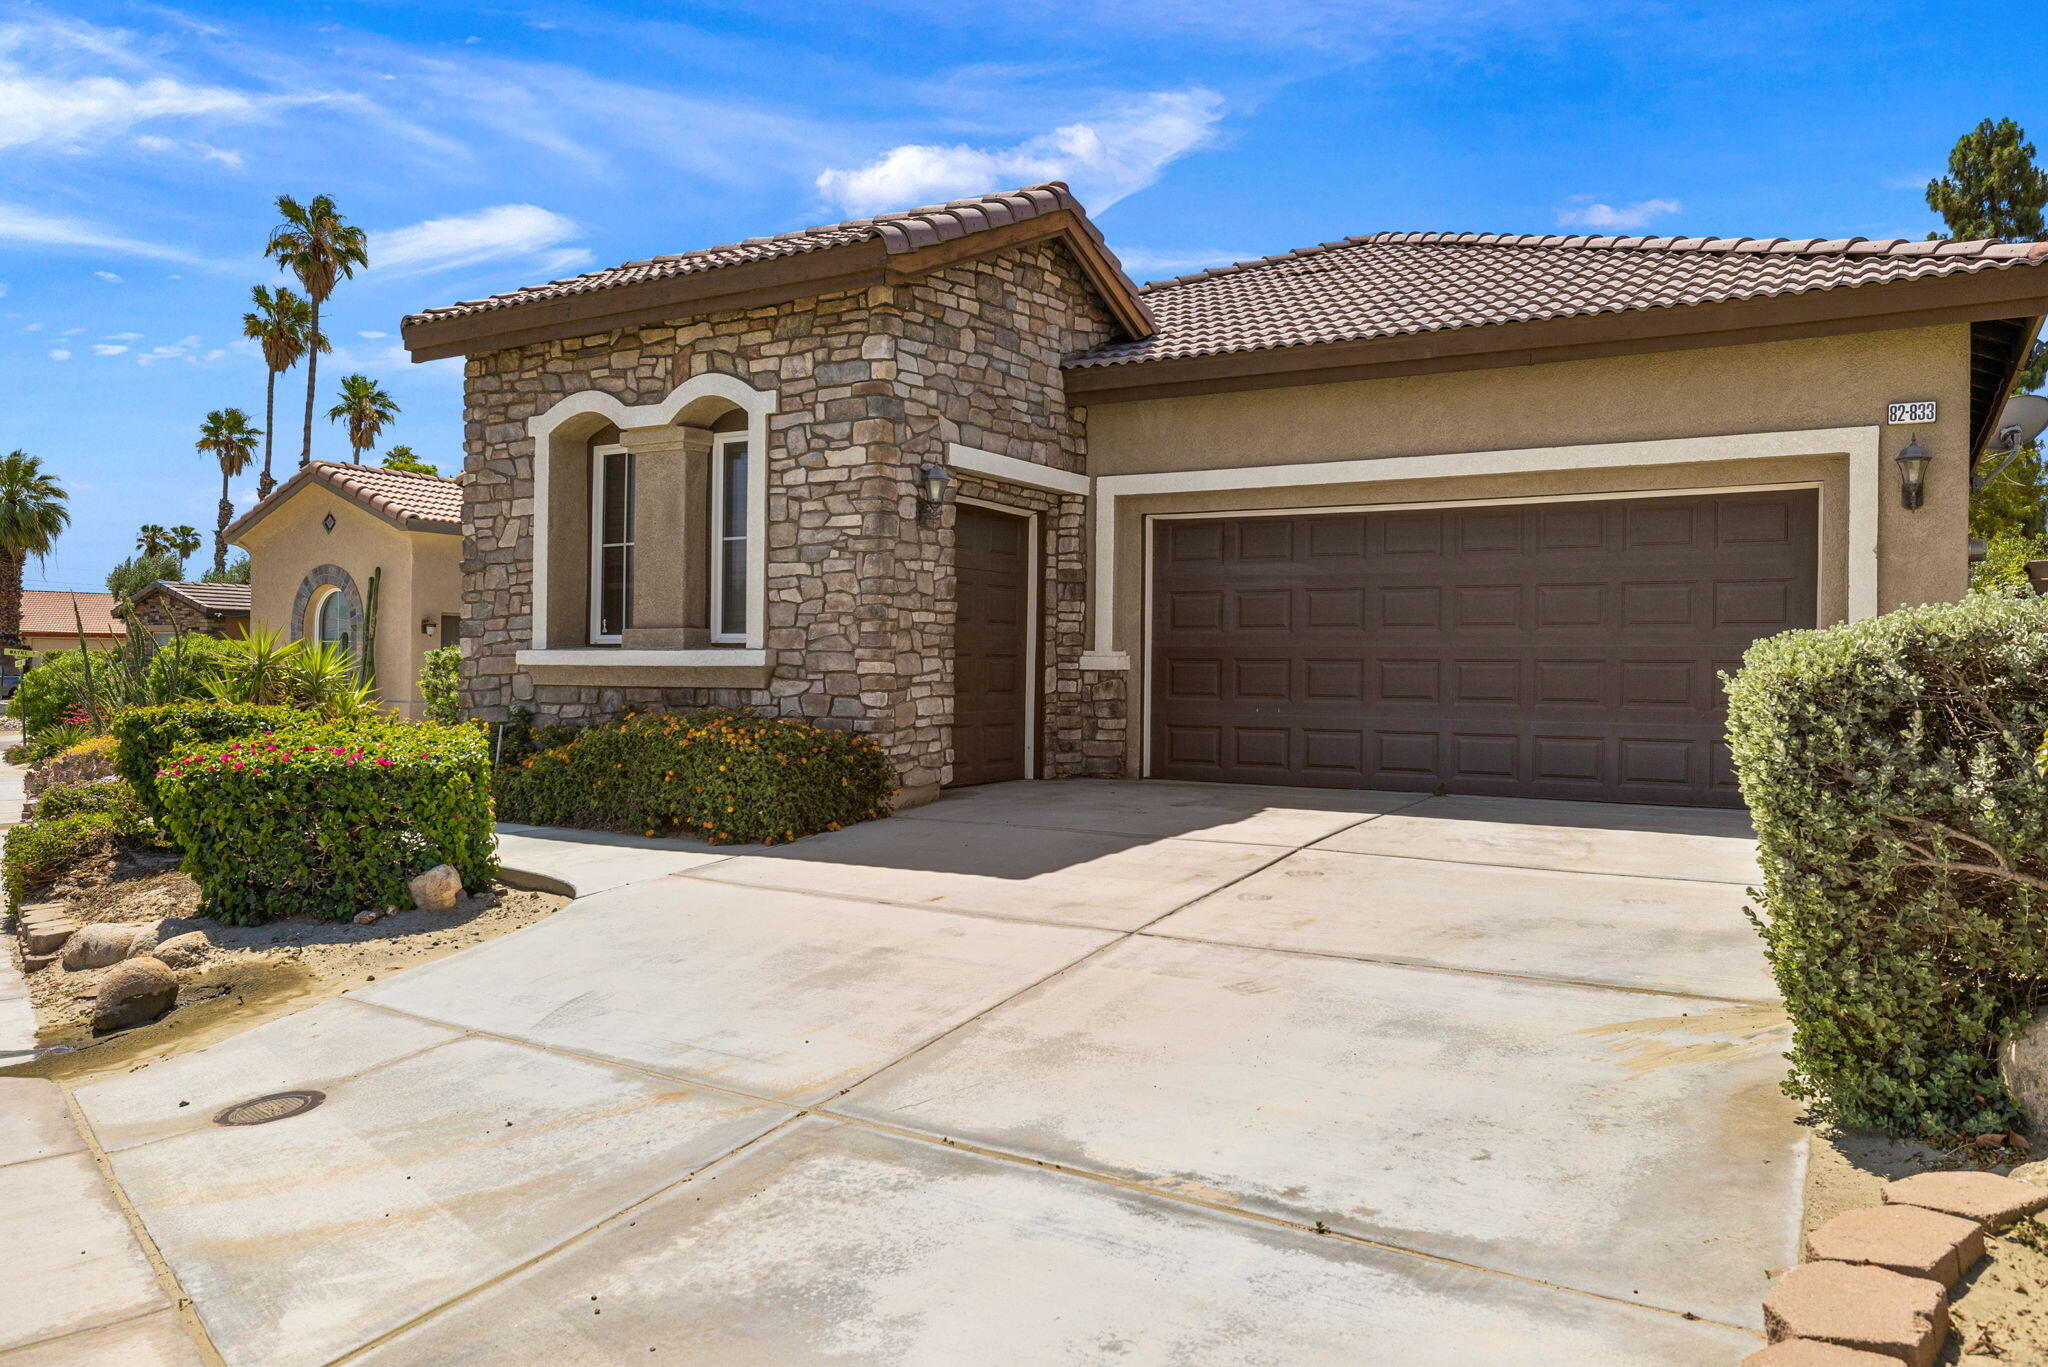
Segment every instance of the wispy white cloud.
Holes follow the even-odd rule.
[[[1167,165],[1212,141],[1225,111],[1223,98],[1213,90],[1195,89],[1147,93],[1088,117],[1008,146],[984,147],[961,144],[904,143],[859,166],[825,169],[816,179],[817,188],[835,207],[850,214],[865,214],[1057,179],[1066,181],[1090,208],[1099,211],[1154,182]]]
[[[122,277],[116,273],[102,269],[94,271],[94,275],[103,281],[111,283],[121,283]]]
[[[59,347],[50,349],[47,354],[50,360],[61,362],[70,360],[73,352],[66,348]]]
[[[124,341],[134,341],[141,340],[143,334],[135,332],[122,332],[108,335],[104,340],[117,342]]]
[[[1590,196],[1576,196],[1557,212],[1556,221],[1561,226],[1575,226],[1600,229],[1640,229],[1658,218],[1679,212],[1682,206],[1678,200],[1667,198],[1653,198],[1620,205],[1597,201]]]
[[[136,136],[131,144],[136,150],[150,155],[193,157],[222,165],[235,170],[244,169],[244,156],[239,150],[218,147],[202,141],[186,141],[150,134]]]
[[[127,353],[130,349],[127,345],[119,344],[104,344],[95,344],[90,348],[95,356],[106,357],[113,357]]]
[[[1206,250],[1172,251],[1141,248],[1118,248],[1116,253],[1129,274],[1138,279],[1159,278],[1190,273],[1258,258],[1264,253],[1246,251]]]
[[[188,80],[162,70],[137,50],[126,32],[57,20],[23,17],[0,25],[0,148],[66,152],[98,147],[144,125],[161,121],[239,121],[259,117],[267,105],[286,102],[219,85]]]
[[[560,245],[581,232],[575,221],[533,204],[506,204],[483,209],[471,214],[433,219],[372,235],[367,249],[373,270],[390,275],[405,276],[471,266],[490,261],[532,257],[547,251],[551,259],[561,256]],[[580,259],[588,259],[588,252],[579,248],[570,253]]]
[[[0,202],[0,243],[58,248],[196,264],[197,258],[182,249],[137,238],[88,221]],[[94,272],[105,280],[118,282],[118,275],[102,270]]]

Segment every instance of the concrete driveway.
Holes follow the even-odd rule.
[[[798,1363],[957,1364],[1728,1364],[1758,1344],[1760,1292],[1795,1257],[1804,1143],[1776,1086],[1786,1034],[1743,903],[1754,854],[1739,814],[1177,784],[1072,782],[972,789],[887,821],[752,854],[508,828],[506,860],[591,894],[539,925],[75,1096],[126,1197],[228,1364]],[[235,1129],[210,1122],[230,1102],[286,1088],[318,1088],[327,1101],[292,1119]]]

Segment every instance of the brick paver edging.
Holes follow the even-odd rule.
[[[1806,1261],[1783,1276],[1764,1297],[1763,1310],[1770,1346],[1744,1359],[1744,1367],[1934,1367],[1949,1328],[1949,1289],[1983,1255],[1985,1234],[2048,1207],[2048,1187],[1983,1172],[1929,1172],[1887,1183],[1880,1206],[1841,1214],[1810,1232],[1806,1241]]]

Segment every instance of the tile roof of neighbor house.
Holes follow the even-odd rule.
[[[231,542],[269,512],[308,484],[319,483],[408,530],[460,532],[462,515],[462,487],[459,479],[436,475],[425,475],[379,467],[327,461],[311,461],[273,491],[270,496],[235,520],[226,531]]]
[[[143,592],[165,592],[178,596],[204,611],[218,615],[246,615],[251,611],[252,597],[250,584],[243,584],[179,581],[157,581]]]
[[[879,240],[892,257],[1014,223],[1020,223],[1063,210],[1070,212],[1113,266],[1116,260],[1065,183],[1050,182],[1023,188],[716,246],[641,260],[540,285],[410,314],[403,322],[410,326],[657,280]]]
[[[1109,343],[1068,361],[1069,368],[1090,368],[1400,336],[1437,331],[1788,295],[2048,264],[2048,244],[1887,240],[1544,236],[1456,233],[1383,233],[1349,239],[1146,285],[1139,291],[1159,323],[1152,337]]]
[[[43,590],[24,590],[22,594],[21,631],[23,635],[75,635],[81,620],[87,636],[115,636],[125,634],[125,624],[113,615],[117,603],[111,593]]]

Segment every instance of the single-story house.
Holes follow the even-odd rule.
[[[403,335],[415,360],[465,356],[463,699],[473,714],[579,720],[722,703],[839,722],[880,739],[914,802],[945,786],[1028,776],[1110,775],[1732,806],[1717,679],[1755,638],[1964,593],[1969,476],[2048,304],[2048,244],[1414,233],[1359,237],[1137,287],[1064,185],[1047,185],[632,263],[408,317]]]
[[[228,639],[241,639],[249,633],[251,599],[248,585],[197,581],[182,582],[158,580],[134,596],[130,603],[136,628],[148,632],[159,645],[169,643],[178,632]]]
[[[310,639],[358,651],[372,638],[376,679],[382,701],[409,716],[424,710],[418,682],[426,651],[457,642],[462,588],[461,487],[458,480],[361,465],[314,460],[229,526],[226,538],[250,556],[253,617],[257,629],[276,631],[291,640]],[[374,619],[370,619],[372,583],[376,585]]]
[[[106,649],[122,644],[126,627],[117,614],[117,602],[111,593],[50,590],[24,590],[22,594],[21,623],[22,647],[39,657],[52,650],[77,650],[81,623],[88,649]],[[6,672],[16,672],[11,661]]]

